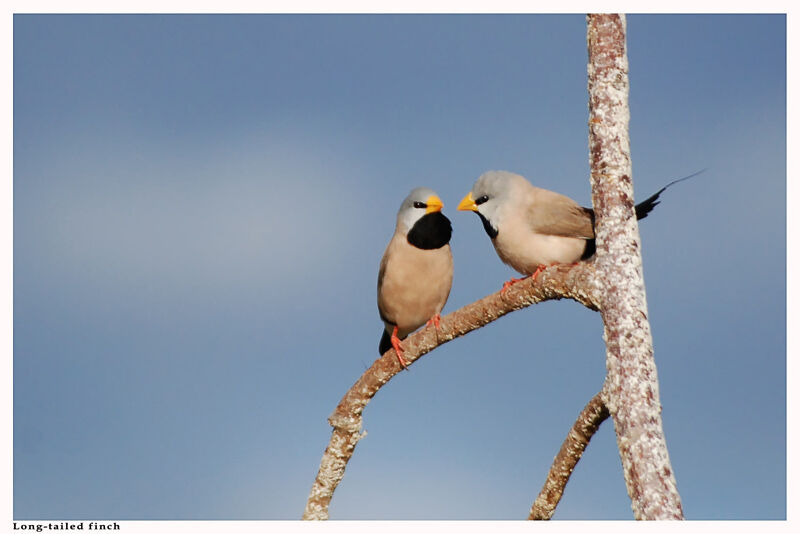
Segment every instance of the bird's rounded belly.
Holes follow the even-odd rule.
[[[398,326],[398,336],[402,338],[415,330],[435,315],[440,313],[448,297],[452,278],[452,267],[448,267],[448,258],[443,258],[439,261],[434,261],[417,264],[416,272],[401,270],[393,271],[392,275],[385,278],[383,282],[383,294],[393,296],[380,304],[382,312],[387,319]]]
[[[402,297],[397,299],[397,312],[391,313],[395,323],[398,327],[398,337],[403,338],[415,330],[436,314],[440,312],[441,308],[437,306],[442,298],[429,293],[418,299]]]
[[[586,246],[586,240],[578,238],[545,235],[532,233],[516,240],[503,239],[502,231],[494,241],[495,248],[502,261],[517,271],[525,275],[529,275],[536,271],[538,265],[549,265],[559,263],[573,263],[579,260]]]

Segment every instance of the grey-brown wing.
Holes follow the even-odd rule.
[[[536,193],[535,201],[531,203],[527,213],[530,225],[533,231],[540,234],[588,239],[594,239],[593,216],[591,209],[582,207],[566,196],[547,190],[539,189]]]
[[[390,323],[394,322],[387,318],[384,312],[382,293],[383,282],[391,253],[391,241],[390,244],[385,251],[380,264],[377,285],[377,298],[378,308],[381,319]]]

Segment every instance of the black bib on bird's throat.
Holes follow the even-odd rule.
[[[407,239],[410,244],[418,248],[426,250],[436,249],[440,248],[449,243],[452,233],[452,228],[450,220],[440,212],[428,213],[419,219],[408,232]]]
[[[480,218],[483,225],[485,231],[490,238],[491,239],[495,239],[499,233],[498,230],[493,227],[489,221],[484,215],[479,212],[475,212]]]

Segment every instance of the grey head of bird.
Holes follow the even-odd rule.
[[[499,234],[499,222],[507,212],[518,209],[518,204],[524,201],[525,190],[534,187],[525,178],[512,172],[495,170],[486,172],[480,176],[473,186],[472,190],[462,199],[458,206],[458,210],[475,212],[481,219],[486,232],[492,240]]]
[[[443,203],[435,191],[426,187],[417,187],[411,191],[402,203],[397,215],[397,231],[407,236],[408,242],[418,248],[425,249],[436,249],[448,244],[452,234],[452,227],[449,219],[442,213]]]

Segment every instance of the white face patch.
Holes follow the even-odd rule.
[[[489,171],[480,176],[473,187],[472,196],[478,206],[478,211],[491,222],[493,226],[497,228],[497,219],[502,216],[499,209],[508,205],[512,205],[524,190],[526,185],[530,186],[526,179],[519,175],[505,171]],[[477,204],[484,196],[488,198],[484,201]]]
[[[408,232],[418,220],[427,213],[427,201],[432,196],[439,196],[432,189],[425,187],[418,187],[411,191],[402,203],[397,215],[397,230],[404,234]],[[420,203],[419,207],[415,207],[415,203]]]
[[[426,215],[426,208],[422,207],[416,208],[412,205],[401,209],[398,213],[397,226],[399,231],[401,228],[403,233],[407,233],[419,219]]]

